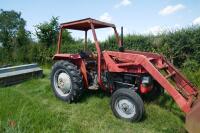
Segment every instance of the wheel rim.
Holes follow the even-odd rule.
[[[54,84],[56,92],[61,96],[68,96],[71,90],[72,86],[71,78],[70,77],[68,73],[64,70],[58,70],[54,75]]]
[[[128,119],[134,117],[134,116],[136,113],[136,108],[134,104],[128,99],[124,98],[125,99],[120,99],[116,100],[115,104],[115,108],[118,114],[122,117]]]

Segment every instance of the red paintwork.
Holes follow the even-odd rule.
[[[197,101],[199,93],[198,94],[197,88],[190,83],[177,69],[162,56],[158,54],[146,52],[134,51],[127,50],[123,52],[107,51],[102,52],[99,46],[99,42],[98,42],[95,30],[97,28],[113,27],[114,31],[119,47],[122,47],[121,41],[114,25],[106,23],[89,18],[85,19],[68,23],[61,24],[61,29],[58,42],[58,49],[56,54],[53,59],[56,60],[70,60],[77,65],[80,69],[83,76],[85,87],[89,86],[88,85],[87,77],[86,73],[86,69],[84,61],[78,54],[60,54],[60,46],[61,42],[62,30],[65,28],[85,31],[85,35],[87,36],[87,31],[91,29],[94,38],[96,49],[98,56],[97,60],[98,66],[98,82],[100,87],[104,90],[106,89],[102,82],[101,75],[102,71],[117,72],[124,72],[138,74],[148,74],[152,76],[172,97],[178,105],[186,114],[190,113],[192,106],[200,104],[199,102],[195,103]],[[150,88],[140,87],[140,93],[148,93],[150,90]],[[163,70],[169,74],[167,75],[163,75],[159,70]],[[170,78],[176,84],[173,84],[167,79]],[[110,88],[111,93],[113,88]]]
[[[142,94],[146,94],[150,92],[152,90],[153,86],[152,85],[146,86],[145,86],[142,84],[140,84],[140,91]]]
[[[81,73],[83,77],[84,85],[85,88],[88,88],[88,84],[87,73],[84,60],[81,59],[81,61],[80,59],[77,65],[79,66]],[[76,63],[75,62],[75,64],[76,64]]]
[[[81,59],[81,58],[79,54],[55,54],[53,58],[53,60],[59,60],[70,59],[74,60]]]
[[[86,19],[79,20],[65,23],[63,23],[59,26],[63,29],[63,28],[68,29],[78,30],[87,31],[91,29],[92,29],[91,26],[91,24],[93,24],[95,28],[96,29],[109,27],[113,27],[114,29],[115,25],[113,24],[112,24],[100,21],[90,18],[86,18]]]

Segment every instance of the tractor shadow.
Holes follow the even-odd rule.
[[[110,99],[111,95],[112,94],[108,94],[110,93],[104,91],[100,89],[96,90],[91,90],[85,89],[79,101],[80,103],[84,103],[86,101],[90,98],[92,97],[96,97],[100,98],[109,97]]]

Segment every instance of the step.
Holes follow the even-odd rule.
[[[99,88],[99,86],[95,84],[96,85],[89,86],[88,89],[91,90],[98,90]]]

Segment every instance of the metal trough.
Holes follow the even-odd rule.
[[[0,86],[6,86],[19,83],[25,80],[29,79],[33,77],[42,77],[43,75],[43,70],[36,64],[25,64],[27,65],[14,66],[10,67],[0,68]]]

